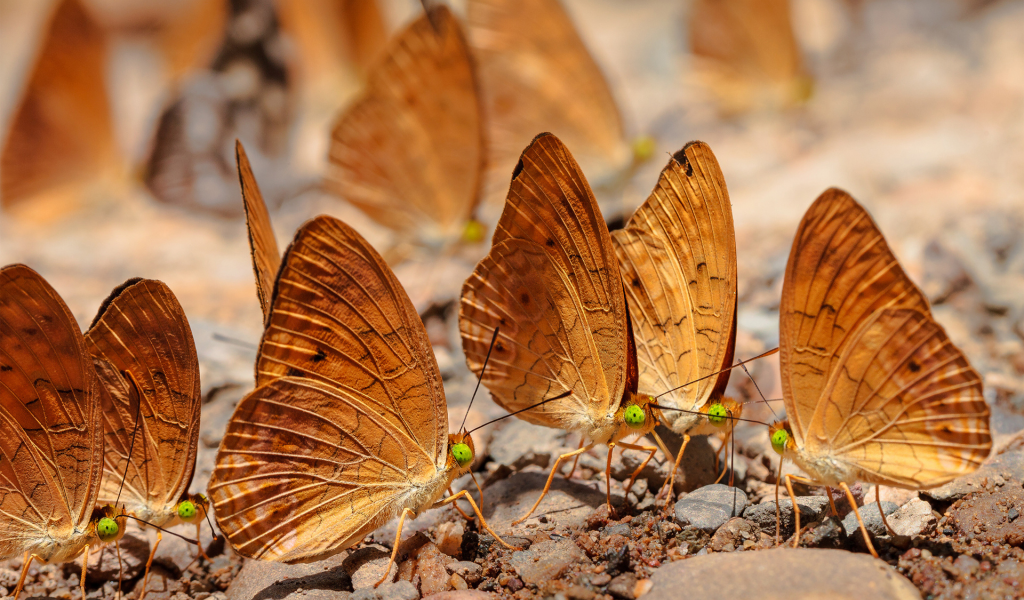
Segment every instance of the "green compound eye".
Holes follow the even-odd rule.
[[[183,520],[187,522],[195,518],[197,511],[195,504],[189,500],[184,500],[178,504],[178,516]]]
[[[469,220],[465,225],[463,230],[462,239],[463,242],[472,244],[481,242],[484,238],[486,232],[484,226],[479,221],[473,220]]]
[[[789,433],[784,429],[778,429],[771,437],[772,448],[780,455],[782,455],[789,440]]]
[[[632,428],[639,428],[643,426],[645,421],[645,414],[642,408],[636,405],[631,405],[626,408],[624,414],[624,421]]]
[[[463,443],[457,443],[451,447],[451,453],[460,467],[465,467],[471,463],[473,459],[473,452],[467,444]]]
[[[728,411],[722,403],[716,402],[709,407],[707,414],[709,422],[713,425],[718,426],[724,425],[727,419]]]
[[[119,529],[118,525],[115,520],[105,517],[99,520],[96,528],[97,534],[101,541],[108,542],[114,539],[118,535]]]

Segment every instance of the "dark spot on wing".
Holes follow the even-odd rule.
[[[318,348],[317,352],[311,359],[314,363],[318,363],[323,361],[327,357],[323,350]]]

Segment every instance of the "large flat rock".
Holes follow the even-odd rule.
[[[560,475],[556,476],[548,493],[530,519],[517,527],[511,528],[511,522],[525,514],[532,506],[544,488],[547,473],[524,472],[514,474],[484,490],[485,505],[483,512],[491,528],[500,535],[526,532],[530,524],[543,517],[547,524],[560,528],[582,524],[595,508],[605,501],[605,494],[597,490],[593,482],[584,483],[577,480],[567,480]]]
[[[748,598],[760,600],[863,600],[919,600],[921,595],[911,582],[884,563],[865,554],[855,554],[840,550],[775,549],[767,551],[705,555],[671,563],[656,570],[651,578],[653,586],[642,600],[677,600],[684,597],[705,600],[732,600],[738,598]]]

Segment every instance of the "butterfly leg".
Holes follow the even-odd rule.
[[[656,446],[643,446],[619,442],[619,446],[626,448],[642,451],[645,451],[649,453],[645,460],[640,465],[632,474],[628,483],[625,487],[624,491],[627,496],[636,479],[652,458],[658,449]]]
[[[197,558],[201,557],[206,560],[210,562],[210,559],[203,549],[200,537],[201,521],[197,520],[196,525],[196,534],[197,548],[198,552],[197,554]]]
[[[86,583],[86,573],[87,569],[90,546],[86,544],[83,554],[83,560],[81,578],[81,586],[82,596],[83,600],[85,599],[86,595],[86,591],[85,587]]]
[[[801,526],[800,523],[800,512],[796,501],[796,497],[792,485],[793,480],[805,483],[813,483],[810,480],[790,474],[783,475],[785,481],[786,487],[790,497],[795,521],[795,531],[794,535],[793,548],[797,548],[799,544]],[[777,519],[777,540],[779,533],[778,534],[779,525],[778,517],[779,513],[779,505],[778,498],[776,495]],[[778,486],[775,490],[777,494]],[[781,471],[781,462],[780,464],[780,473]]]
[[[578,453],[574,459],[572,467],[569,472],[565,475],[565,479],[570,479],[574,473],[579,460],[580,455]],[[584,444],[584,438],[582,435],[580,441],[578,448],[582,448]]]
[[[463,498],[469,502],[474,512],[479,519],[481,526],[499,542],[508,549],[515,549],[494,532],[484,518],[479,508],[474,501],[469,493],[465,490],[463,490],[453,496],[445,499],[434,505],[434,507],[438,507],[450,502],[454,502],[459,498]]]
[[[401,513],[398,524],[392,552],[381,579],[374,584],[375,588],[382,584],[389,576],[391,567],[394,563],[400,547],[401,534],[405,520],[407,516],[414,513],[410,508],[406,507]],[[457,497],[458,496],[450,496],[447,500]],[[434,505],[439,506],[445,502]]]
[[[840,486],[847,496],[848,499],[855,514],[860,529],[863,535],[866,545],[873,557],[877,559],[879,557],[872,543],[869,535],[864,525],[855,500],[849,488],[845,482],[840,482]],[[879,504],[879,511],[881,514],[881,508]]]
[[[884,512],[882,509],[880,497],[880,486],[876,485],[875,487],[876,491],[876,501],[882,521],[888,531],[892,536],[896,536],[897,534],[891,526],[889,525]]]
[[[562,461],[589,450],[595,445],[591,443],[572,452],[560,455],[556,461],[550,473],[544,488],[542,492],[530,510],[522,517],[512,522],[511,525],[514,526],[526,520],[537,508],[544,497],[548,492],[555,474]]]
[[[606,499],[610,514],[614,515],[614,509],[612,505],[610,494],[610,470],[612,459],[612,454],[616,443],[610,443],[608,446],[605,474],[606,478]]]
[[[117,598],[120,600],[121,596],[121,590],[123,575],[123,570],[122,563],[119,546],[119,539],[115,543],[115,547],[117,555],[119,565],[118,586]]]
[[[472,471],[469,472],[470,476],[478,490],[480,500],[479,501],[479,506],[482,513],[484,505],[484,500],[482,488],[479,483]]]
[[[837,508],[835,505],[833,497],[832,498],[831,488],[826,488],[828,501],[829,501],[830,509],[833,516],[839,517],[839,513]]]
[[[152,549],[146,564],[145,572],[140,594],[138,600],[143,600],[147,590],[147,584],[151,566],[158,547],[162,539],[162,535],[160,530],[157,530],[157,539]]]
[[[29,555],[27,551],[24,556],[24,564],[13,596],[14,600],[17,600],[18,597],[22,588],[30,566],[32,561],[37,559],[41,561],[37,555],[33,554]]]
[[[675,475],[679,468],[685,449],[691,438],[688,434],[683,434],[683,441],[678,453],[675,458],[675,462],[668,480],[659,492],[658,497],[665,493],[668,499],[666,506],[666,508],[671,501],[672,495],[674,488]],[[667,456],[671,456],[669,453]]]
[[[469,522],[473,519],[463,511],[456,503],[452,503],[452,507],[464,518]],[[450,496],[454,496],[455,494],[449,485],[448,490]]]
[[[728,468],[724,460],[720,461],[719,456],[728,446],[729,443],[732,436],[732,430],[726,432],[722,439],[722,444],[715,455],[715,469],[719,469],[719,463],[721,462],[722,471],[714,483],[718,484],[723,478]],[[729,484],[732,485],[732,480]]]

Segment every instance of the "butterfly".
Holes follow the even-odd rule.
[[[483,122],[470,53],[457,19],[445,5],[434,5],[397,36],[388,47],[382,60],[370,71],[365,92],[339,116],[331,135],[326,187],[382,225],[399,232],[402,239],[430,247],[444,247],[456,241],[478,242],[482,237],[481,225],[473,218],[479,200],[485,159]]]
[[[114,290],[104,302],[85,336],[86,350],[99,359],[95,368],[108,392],[104,397],[102,421],[105,441],[104,468],[98,502],[118,504],[144,523],[159,527],[169,527],[182,522],[195,523],[197,534],[209,503],[204,495],[188,493],[194,472],[199,436],[201,401],[198,358],[187,318],[172,291],[162,282],[137,278],[129,280]],[[158,529],[141,588],[144,592],[150,565],[162,538]]]
[[[785,273],[780,310],[780,363],[787,420],[773,424],[770,430],[772,448],[808,473],[811,483],[842,488],[857,511],[848,484],[858,481],[915,490],[932,488],[978,468],[990,453],[989,410],[982,395],[982,379],[932,316],[927,299],[903,271],[878,228],[864,208],[843,190],[831,189],[823,193],[807,211],[797,231]],[[791,480],[809,481],[789,474],[783,477],[792,498]],[[862,522],[860,525],[869,549],[877,556]],[[799,517],[796,513],[797,533],[793,545],[799,542]]]
[[[37,194],[63,186],[74,187],[116,171],[119,162],[106,89],[104,85],[107,50],[107,39],[102,29],[79,0],[62,0],[54,10],[24,92],[12,116],[0,158],[0,169],[3,173],[0,195],[4,206],[11,206]]]
[[[535,132],[550,131],[575,151],[574,155],[598,187],[620,176],[633,159],[649,156],[654,147],[650,139],[636,145],[636,156],[626,136],[620,111],[606,79],[585,45],[569,16],[558,0],[470,0],[467,4],[468,36],[478,69],[486,115],[489,152],[494,181],[503,184]]]
[[[281,264],[281,257],[267,207],[264,201],[242,143],[236,139],[236,160],[241,191],[247,224],[247,229],[258,297],[264,317],[264,326],[269,322],[274,281]]]
[[[620,442],[625,436],[651,433],[658,417],[649,395],[638,394],[637,355],[615,252],[608,229],[584,175],[567,148],[556,136],[547,133],[537,136],[524,151],[514,171],[505,206],[494,235],[490,251],[465,282],[460,301],[460,332],[468,366],[479,376],[499,405],[528,422],[581,434],[581,448],[558,457],[542,494],[528,513],[512,524],[520,523],[534,511],[547,492],[559,464],[601,443],[650,452],[631,482],[657,449]],[[500,327],[491,362],[494,367],[482,372],[492,332]],[[544,398],[567,393],[563,399],[536,407]],[[606,497],[611,508],[610,485]]]
[[[427,509],[466,498],[487,530],[498,540],[465,490],[439,501],[454,479],[469,471],[475,452],[470,434],[448,434],[447,411],[441,377],[424,327],[406,294],[383,259],[354,229],[334,217],[318,216],[302,226],[284,255],[273,291],[270,314],[257,357],[255,389],[239,402],[224,434],[209,487],[217,522],[236,552],[247,557],[291,563],[318,561],[350,547],[392,518],[400,517],[392,559],[396,558],[403,521]]]
[[[737,280],[736,244],[729,198],[722,172],[711,149],[704,142],[691,142],[670,158],[649,198],[632,216],[625,228],[611,233],[625,288],[636,342],[640,392],[659,396],[659,405],[682,410],[661,410],[665,425],[685,437],[667,486],[670,491],[689,436],[717,433],[729,417],[740,417],[741,404],[724,396],[735,348]]]
[[[83,554],[82,591],[85,597],[85,573],[89,548],[116,541],[123,535],[127,516],[110,506],[96,507],[103,472],[104,444],[102,418],[106,392],[86,348],[85,340],[71,312],[55,290],[32,268],[18,264],[0,268],[0,491],[0,561],[24,555],[24,564],[14,595],[18,597],[33,559],[46,564],[60,564]]]

